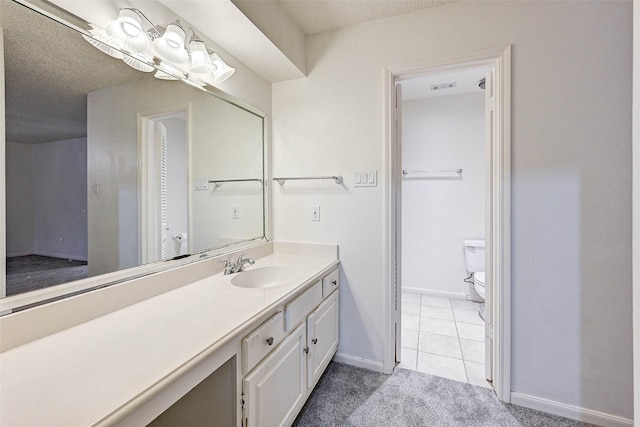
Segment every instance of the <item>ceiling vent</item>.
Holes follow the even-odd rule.
[[[430,88],[431,91],[439,91],[447,89],[451,89],[456,87],[456,82],[451,82],[449,83],[444,83],[435,85],[431,85]]]

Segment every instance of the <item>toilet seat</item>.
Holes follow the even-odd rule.
[[[473,276],[474,284],[474,288],[480,297],[485,298],[485,272],[476,272]]]

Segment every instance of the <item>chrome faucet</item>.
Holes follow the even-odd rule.
[[[244,254],[241,254],[238,258],[235,263],[228,259],[218,261],[226,264],[225,265],[224,274],[227,275],[243,271],[246,264],[252,265],[256,262],[250,258],[244,258]]]

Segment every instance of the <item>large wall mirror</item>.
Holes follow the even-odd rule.
[[[265,238],[264,155],[264,114],[237,101],[178,81],[160,80],[151,73],[140,72],[101,52],[85,40],[80,32],[13,0],[0,0],[4,53],[6,141],[6,274],[0,292],[10,298],[80,280],[92,286],[111,273],[126,271],[118,279],[151,264],[162,270],[172,260],[211,249],[227,247]]]

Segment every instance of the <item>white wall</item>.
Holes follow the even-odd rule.
[[[275,238],[339,243],[341,263],[341,354],[380,365],[383,359],[385,277],[384,272],[384,188],[354,189],[354,170],[377,169],[381,178],[385,163],[384,66],[437,60],[490,47],[513,44],[512,105],[513,176],[512,195],[512,391],[629,419],[633,417],[632,394],[631,258],[631,2],[461,2],[307,38],[309,78],[273,84],[273,174],[345,174],[345,186],[306,183],[274,189],[274,230]],[[321,204],[322,222],[309,222],[309,204]]]
[[[33,225],[34,221],[33,176],[32,172],[33,154],[32,145],[28,144],[15,143],[6,141],[6,203],[9,208],[6,213],[7,228],[6,243],[7,257],[33,254]]]
[[[460,180],[455,173],[452,179],[412,179],[421,176],[436,176],[432,174],[412,174],[402,182],[402,288],[416,292],[427,292],[432,294],[462,298],[469,293],[469,285],[463,281],[467,276],[462,241],[466,239],[484,239],[485,172],[484,91],[402,102],[402,170],[423,170],[464,169]]]
[[[33,163],[34,231],[34,253],[38,254],[72,259],[87,260],[87,149],[86,138],[69,139],[33,145]]]
[[[7,147],[7,196],[9,209],[7,213],[7,247],[9,256],[35,254],[81,260],[87,260],[86,145],[86,138],[75,139],[37,144],[20,144],[8,142]]]

